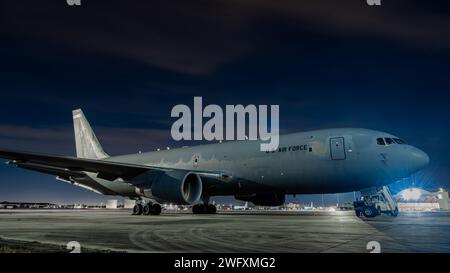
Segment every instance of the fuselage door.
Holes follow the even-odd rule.
[[[331,159],[334,160],[346,160],[345,145],[344,137],[332,137],[334,138],[330,138],[330,147]]]

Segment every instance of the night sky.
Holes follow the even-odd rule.
[[[69,7],[64,0],[5,0],[0,2],[0,148],[66,155],[75,154],[71,110],[82,108],[107,152],[113,155],[181,146],[170,139],[170,128],[174,119],[170,117],[171,108],[179,103],[192,105],[194,96],[202,96],[205,104],[280,104],[280,129],[282,133],[334,127],[363,127],[389,132],[426,151],[432,159],[430,167],[397,185],[399,189],[413,184],[430,188],[450,187],[449,103],[450,95],[450,11],[448,1],[383,0],[380,7],[369,7],[364,0],[335,1],[331,0],[289,1],[235,0],[213,1],[114,1],[82,0],[81,7]],[[18,201],[87,202],[110,199],[57,181],[52,177],[0,164],[0,200]],[[296,199],[303,202],[317,201],[317,196],[301,196]]]

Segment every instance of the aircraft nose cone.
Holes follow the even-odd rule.
[[[411,153],[411,162],[414,168],[418,170],[422,169],[427,166],[430,162],[430,157],[423,151],[417,148],[414,148]]]

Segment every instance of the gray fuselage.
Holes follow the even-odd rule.
[[[271,152],[260,151],[260,141],[239,141],[218,143],[138,154],[111,157],[104,160],[116,162],[190,170],[199,172],[206,171],[224,172],[232,178],[228,181],[218,181],[214,179],[201,179],[209,196],[266,193],[301,194],[349,192],[375,186],[382,186],[407,177],[425,167],[429,162],[429,157],[420,149],[404,143],[377,143],[377,139],[399,139],[394,136],[383,132],[365,129],[344,128],[340,129],[329,129],[281,135],[278,150]],[[78,181],[102,193],[136,197],[136,186],[117,181],[109,181],[100,179],[91,174],[92,181]]]

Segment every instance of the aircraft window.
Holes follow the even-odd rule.
[[[388,146],[389,145],[394,144],[395,143],[393,139],[391,138],[385,138],[385,140]]]
[[[377,138],[377,144],[379,145],[383,145],[384,147],[385,143],[383,138]]]
[[[406,142],[400,139],[396,138],[393,139],[396,143],[401,144],[406,144]]]

